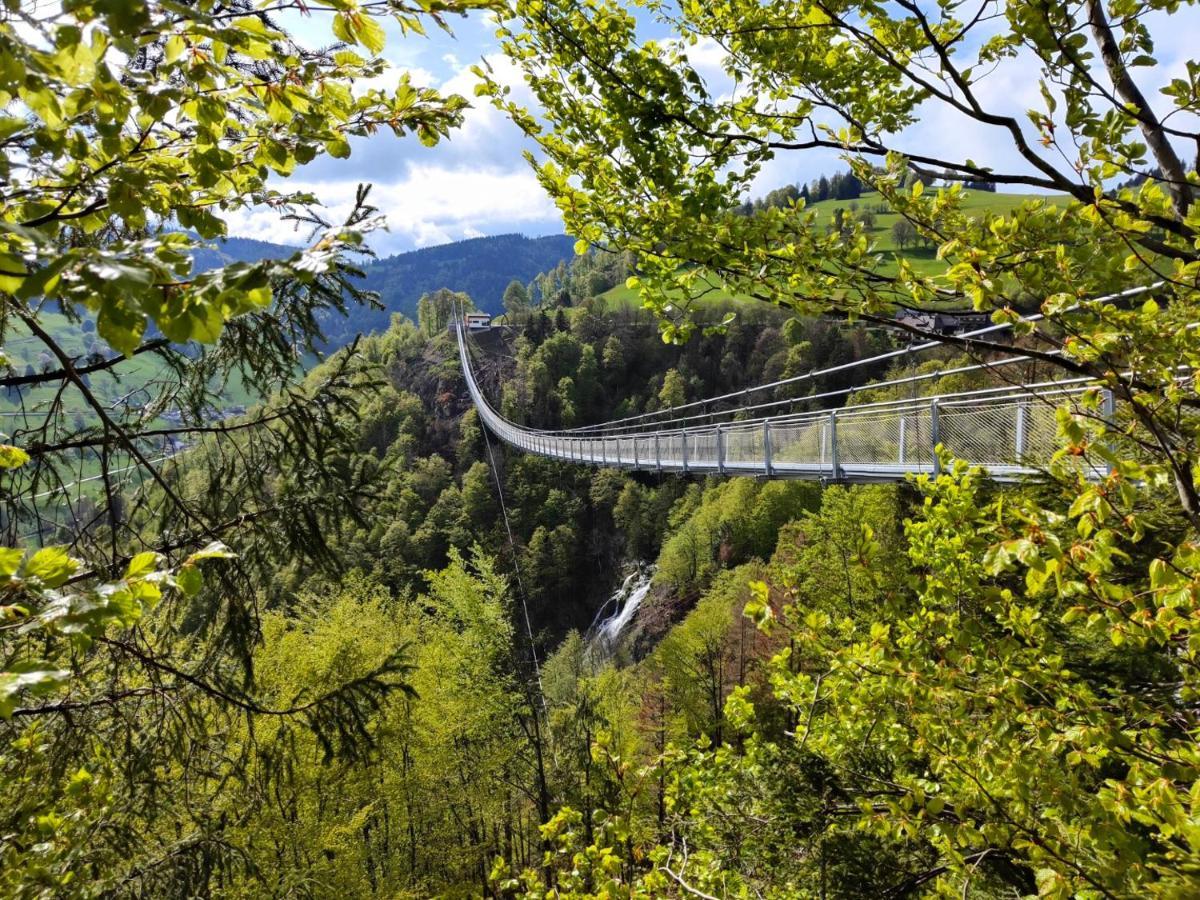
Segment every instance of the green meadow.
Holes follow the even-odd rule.
[[[838,208],[849,210],[852,204],[856,205],[858,214],[871,210],[875,217],[875,223],[868,233],[875,243],[875,249],[883,257],[882,274],[894,274],[897,270],[896,260],[906,259],[919,275],[937,275],[944,267],[933,248],[920,245],[901,248],[896,245],[892,231],[900,216],[884,206],[877,193],[865,193],[856,200],[828,200],[810,204],[807,209],[817,211],[819,223],[831,221]],[[979,216],[1009,214],[1026,202],[1039,200],[1050,203],[1066,203],[1066,198],[1054,195],[1010,194],[967,191],[963,202],[964,210]],[[600,295],[608,309],[641,308],[641,301],[638,290],[619,285]],[[753,302],[749,297],[732,295],[717,288],[694,301],[695,307]]]

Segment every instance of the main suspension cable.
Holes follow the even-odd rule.
[[[545,713],[546,700],[542,682],[541,669],[520,567],[519,556],[508,513],[501,480],[490,438],[487,424],[481,422],[481,429],[495,486],[509,545],[518,595],[520,599],[533,668],[538,689],[538,695]],[[463,313],[460,309],[457,327],[461,331]],[[470,377],[468,373],[464,373],[465,377]]]
[[[611,430],[626,423],[644,421],[715,403],[747,397],[753,394],[859,368],[910,354],[947,346],[946,341],[934,339],[923,343],[883,353],[870,357],[803,373],[773,382],[687,403],[669,408],[590,425],[560,430],[564,434],[581,434],[592,431]],[[1157,289],[1163,283],[1159,282],[1152,285],[1130,289],[1076,304],[1070,309],[1075,310],[1087,305],[1099,305],[1139,295]],[[967,339],[978,337],[1011,328],[1013,323],[1006,322],[990,325],[965,332],[958,337]],[[1046,319],[1045,313],[1022,316],[1022,322],[1037,322]],[[1014,349],[1013,354],[1020,354],[1019,349]],[[1028,355],[1017,358],[1029,359]]]

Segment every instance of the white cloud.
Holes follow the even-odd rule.
[[[411,137],[397,139],[385,132],[352,141],[353,155],[344,161],[323,157],[298,172],[293,182],[281,182],[279,187],[311,190],[336,212],[348,208],[358,182],[374,182],[373,200],[387,218],[391,230],[372,241],[381,253],[514,229],[543,234],[560,230],[562,220],[521,157],[522,150],[535,149],[505,115],[474,94],[476,79],[469,66],[490,45],[490,26],[484,17],[456,27],[464,41],[436,36],[427,41],[398,40],[390,31],[386,54],[396,69],[374,81],[382,88],[395,84],[397,69],[410,71],[414,82],[465,96],[471,104],[461,126],[435,148],[424,148]],[[954,159],[968,158],[1001,171],[1029,171],[1007,136],[931,101],[920,110],[921,120],[894,141],[906,150]],[[1156,12],[1150,27],[1156,38],[1160,66],[1135,73],[1160,111],[1170,103],[1157,90],[1172,77],[1182,74],[1184,60],[1194,57],[1194,38],[1200,15],[1195,9],[1182,9],[1173,16]],[[979,84],[979,95],[987,107],[1025,122],[1025,109],[1041,106],[1037,69],[1026,53],[1003,64]],[[781,153],[765,164],[755,186],[756,195],[788,183],[804,182],[845,167],[835,150]],[[727,98],[735,87],[721,67],[724,51],[714,40],[703,40],[685,51],[715,97]],[[237,215],[231,225],[234,233],[291,243],[301,237],[269,209]],[[510,88],[510,98],[531,107],[535,104],[517,66],[501,53],[491,52],[481,58],[496,80]]]
[[[713,38],[705,37],[692,46],[685,48],[686,57],[692,66],[706,82],[710,90],[720,91],[727,90],[732,86],[732,82],[725,70],[724,65],[727,55],[725,49]]]
[[[310,191],[323,201],[328,218],[336,222],[350,209],[358,183],[373,183],[371,201],[386,218],[388,231],[372,236],[371,243],[380,254],[519,229],[538,234],[562,232],[561,217],[520,154],[527,144],[521,131],[484,99],[474,97],[475,76],[463,65],[439,86],[429,70],[410,70],[414,81],[467,97],[473,105],[465,112],[462,126],[434,148],[424,148],[412,137],[398,139],[383,131],[368,139],[351,139],[352,155],[344,161],[323,157],[298,171],[293,178],[279,184],[281,189]],[[258,209],[231,216],[230,233],[292,244],[304,238],[272,210]],[[531,98],[517,67],[501,54],[486,57],[496,78],[511,87],[514,98],[528,102]],[[398,74],[395,69],[375,80],[381,88],[394,84]]]
[[[485,98],[473,97],[478,78],[465,66],[441,86],[442,92],[459,94],[468,98],[472,107],[465,113],[462,127],[453,134],[447,146],[455,153],[487,160],[488,164],[513,167],[525,165],[519,153],[527,144],[523,134],[508,118]],[[496,53],[483,58],[482,65],[498,83],[509,88],[508,99],[528,106],[533,105],[534,100],[531,92],[516,64],[502,54]]]
[[[478,232],[478,223],[492,220],[523,223],[545,222],[556,217],[556,210],[530,170],[524,168],[513,171],[433,165],[411,164],[406,178],[402,181],[377,186],[376,204],[386,199],[394,212],[388,219],[392,229],[404,229],[409,222],[438,222],[462,232],[469,227]]]
[[[507,170],[408,162],[403,178],[375,184],[369,199],[386,216],[387,232],[376,233],[370,241],[378,252],[385,254],[503,231],[524,230],[534,233],[551,233],[562,229],[557,212],[529,169]],[[271,210],[257,209],[232,216],[230,231],[234,234],[282,243],[295,243],[307,237]],[[345,216],[353,204],[356,181],[289,184],[296,190],[309,190],[322,199],[328,219],[336,222]]]

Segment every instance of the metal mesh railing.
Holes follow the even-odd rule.
[[[1080,381],[988,389],[966,393],[853,406],[833,410],[662,430],[615,434],[544,431],[521,427],[503,418],[489,405],[477,386],[461,331],[458,346],[469,392],[485,425],[501,439],[522,450],[569,461],[650,470],[813,478],[841,481],[898,480],[910,473],[936,472],[938,464],[934,448],[940,443],[950,455],[986,469],[1002,481],[1034,473],[1047,463],[1057,446],[1056,407],[1095,387]],[[1109,398],[1108,415],[1120,418]]]

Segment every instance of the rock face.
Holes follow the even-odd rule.
[[[695,594],[680,597],[668,585],[654,584],[641,604],[625,636],[624,643],[633,659],[637,660],[649,655],[675,624],[679,623],[695,605],[698,598]]]

